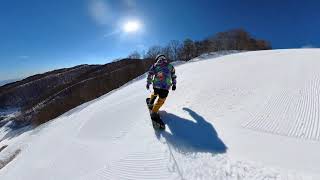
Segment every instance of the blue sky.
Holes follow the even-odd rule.
[[[103,64],[117,58],[125,57],[134,50],[142,50],[153,45],[163,45],[173,39],[180,40],[187,38],[200,40],[217,32],[241,27],[247,30],[255,37],[271,41],[274,48],[299,48],[305,46],[320,47],[320,41],[319,31],[320,27],[320,10],[320,1],[314,0],[303,1],[299,0],[271,0],[265,1],[247,0],[140,0],[8,0],[0,0],[0,80],[19,78],[46,71],[64,67],[68,67],[80,64]],[[128,33],[124,32],[122,28],[124,23],[135,19],[141,23],[141,28],[138,32]]]

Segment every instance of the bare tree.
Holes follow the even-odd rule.
[[[188,61],[189,60],[195,57],[196,55],[196,48],[194,42],[190,39],[186,39],[183,44],[183,48],[181,52],[181,56],[182,60]]]
[[[162,49],[161,46],[153,46],[150,48],[149,49],[146,54],[144,58],[150,58],[154,59],[158,54],[162,53]]]
[[[176,61],[179,60],[179,55],[182,49],[182,44],[177,40],[173,40],[169,42],[168,46],[170,50],[171,54],[171,57],[170,57],[172,61]]]
[[[211,43],[214,51],[229,50],[256,50],[271,49],[271,44],[266,41],[254,39],[249,33],[242,29],[233,29],[233,30],[222,32],[217,33],[216,35],[208,39]]]
[[[256,43],[256,48],[261,50],[265,50],[272,49],[270,42],[263,40],[257,40]]]
[[[128,57],[130,59],[141,59],[141,56],[139,52],[137,51],[135,51],[131,53]]]
[[[267,41],[263,40],[259,40],[251,36],[248,32],[240,28],[222,32],[219,32],[212,36],[203,40],[195,41],[187,39],[182,42],[175,40],[170,41],[165,47],[158,46],[154,46],[150,47],[147,51],[139,55],[139,57],[148,58],[155,58],[159,54],[165,54],[169,59],[173,61],[180,60],[184,60],[186,61],[191,59],[202,54],[207,53],[218,51],[229,50],[259,50],[270,49],[272,48],[271,44]],[[136,57],[137,53],[129,55],[129,57]]]
[[[170,48],[168,45],[164,47],[161,49],[161,54],[164,54],[168,59],[172,60],[172,53]]]

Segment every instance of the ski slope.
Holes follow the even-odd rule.
[[[140,78],[111,93],[76,108],[56,119],[33,130],[28,131],[18,136],[8,136],[5,127],[0,130],[1,146],[7,144],[7,148],[0,152],[0,161],[21,148],[21,151],[12,162],[0,170],[0,180],[63,180],[148,179],[180,179],[263,180],[301,180],[320,179],[320,70],[320,49],[293,49],[291,50],[280,50],[247,52],[187,63],[177,66],[177,90],[170,93],[168,98],[160,113],[166,124],[167,130],[163,132],[155,132],[152,128],[145,100],[149,93],[145,88],[145,78]]]

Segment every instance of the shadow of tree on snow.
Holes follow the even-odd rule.
[[[168,126],[166,127],[170,129],[171,133],[164,131],[155,131],[157,137],[160,138],[160,135],[164,137],[169,144],[178,151],[182,153],[208,152],[211,153],[224,153],[227,151],[227,147],[219,137],[215,129],[212,124],[207,122],[204,118],[192,110],[188,108],[183,108],[183,110],[187,111],[196,122],[188,119],[182,118],[173,114],[165,112],[166,111],[161,111],[160,114],[164,122]]]

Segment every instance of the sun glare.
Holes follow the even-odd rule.
[[[136,21],[129,21],[125,23],[123,27],[124,32],[129,33],[138,31],[141,27],[141,26],[140,22]]]

